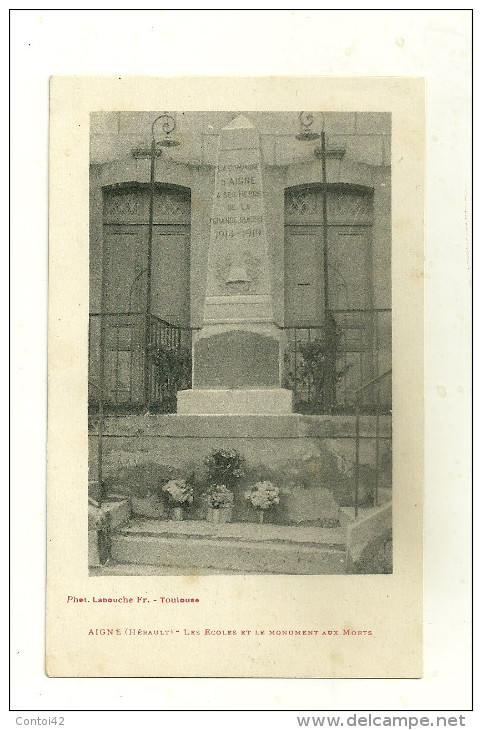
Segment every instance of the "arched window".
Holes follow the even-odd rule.
[[[373,197],[371,189],[339,185],[332,185],[327,192],[327,272],[329,309],[341,310],[370,308],[373,304],[371,232],[373,213]],[[285,193],[285,326],[315,326],[323,322],[325,300],[323,207],[321,186],[305,186],[287,189]]]
[[[186,188],[157,184],[154,196],[150,298],[149,307],[147,301],[150,186],[135,183],[108,187],[103,189],[103,313],[91,313],[89,333],[89,383],[90,399],[94,407],[98,404],[102,348],[104,357],[102,392],[106,405],[118,408],[150,407],[167,410],[175,409],[175,392],[184,371],[190,375],[189,357],[181,368],[184,351],[190,352],[182,341],[190,323],[190,191]],[[104,323],[102,347],[101,319]]]
[[[104,189],[103,227],[105,264],[104,307],[105,312],[145,312],[147,304],[147,250],[149,230],[149,191],[146,186],[136,184]],[[177,326],[189,326],[190,295],[190,194],[188,189],[159,185],[155,191],[154,206],[152,253],[151,313]]]
[[[287,342],[285,356],[285,386],[294,390],[296,407],[302,412],[317,413],[353,409],[355,401],[361,397],[366,401],[374,400],[374,391],[366,392],[364,386],[390,366],[390,310],[374,310],[374,272],[372,248],[373,192],[371,188],[340,184],[328,185],[326,193],[326,222],[323,218],[323,192],[320,185],[300,186],[285,190],[285,306],[284,317]],[[388,409],[391,397],[388,392],[383,397]]]

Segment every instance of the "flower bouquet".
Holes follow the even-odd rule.
[[[207,520],[214,522],[230,522],[232,517],[232,513],[234,498],[234,494],[223,484],[215,484],[205,494],[208,506],[207,515]]]
[[[207,484],[234,486],[238,481],[244,472],[244,459],[236,449],[216,449],[204,459],[204,463],[207,469]]]
[[[279,500],[280,489],[268,481],[264,481],[255,483],[244,495],[246,500],[250,502],[257,511],[259,521],[263,523],[264,517],[264,510],[268,509],[275,504],[279,504],[280,498]]]
[[[193,488],[187,484],[185,480],[177,479],[169,480],[162,488],[162,492],[166,494],[168,503],[172,510],[171,515],[172,519],[179,521],[183,519],[183,507],[190,505],[193,501]]]

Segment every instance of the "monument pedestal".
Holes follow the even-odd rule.
[[[217,415],[221,414],[240,415],[283,415],[293,413],[293,396],[292,391],[280,388],[269,388],[267,389],[204,389],[179,391],[177,395],[177,414]]]

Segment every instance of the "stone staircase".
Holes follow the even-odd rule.
[[[346,572],[346,530],[339,528],[329,528],[243,523],[216,524],[203,521],[186,521],[178,522],[159,520],[134,519],[116,530],[112,537],[111,548],[111,561],[101,569],[102,574],[182,575],[193,574],[337,574]]]
[[[214,523],[206,521],[188,520],[177,522],[160,519],[132,518],[129,499],[112,497],[103,503],[103,510],[108,512],[111,530],[110,559],[103,565],[99,559],[97,533],[89,531],[89,563],[91,575],[199,575],[222,574],[318,574],[338,574],[350,572],[372,572],[356,567],[369,549],[391,540],[392,505],[390,500],[375,508],[361,508],[355,520],[352,508],[341,508],[339,528],[300,525],[292,526],[243,522],[233,523]]]

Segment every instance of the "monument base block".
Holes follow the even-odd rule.
[[[272,415],[289,414],[293,412],[293,395],[291,390],[278,388],[269,389],[253,389],[247,390],[239,389],[221,390],[198,389],[179,391],[177,395],[177,414],[203,415],[210,414],[249,415]]]

